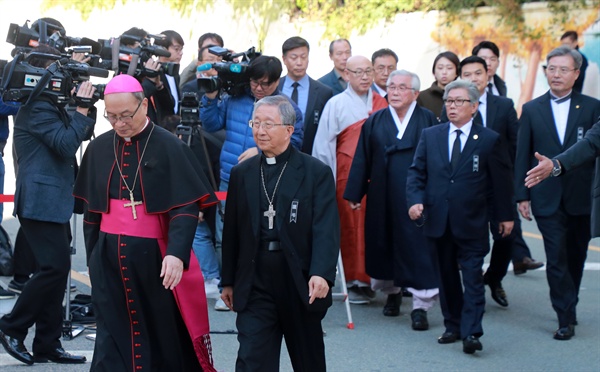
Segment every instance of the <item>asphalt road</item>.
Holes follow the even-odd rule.
[[[411,299],[406,297],[401,308],[401,317],[384,317],[381,312],[386,298],[381,293],[371,305],[351,305],[355,329],[348,329],[345,307],[341,301],[336,301],[323,321],[328,369],[332,371],[396,371],[403,370],[426,371],[441,370],[482,371],[598,371],[600,364],[600,267],[600,243],[597,239],[591,242],[580,295],[576,335],[571,341],[556,341],[551,336],[557,325],[556,318],[549,301],[547,280],[543,269],[516,276],[510,271],[503,283],[510,305],[507,309],[498,306],[487,293],[486,311],[483,322],[485,334],[481,339],[484,349],[472,356],[462,353],[462,344],[439,345],[435,340],[444,330],[439,304],[429,311],[430,330],[422,332],[411,331],[410,324]],[[230,334],[212,334],[212,340],[215,365],[219,371],[233,371],[237,349],[237,336]],[[212,331],[235,330],[235,313],[218,312],[213,309],[215,300],[209,298],[209,314]],[[92,331],[86,331],[72,340],[62,340],[66,350],[87,355],[90,361],[93,354],[93,342],[85,338]],[[544,261],[545,257],[540,237],[534,223],[523,223],[526,239],[536,259]],[[35,364],[28,371],[87,371],[90,363],[83,365]],[[72,266],[76,272],[86,272],[85,256],[79,222],[77,241],[77,251]],[[24,365],[9,356],[0,347],[0,371],[23,371]],[[17,220],[8,217],[2,224],[14,240],[18,226]],[[287,353],[283,345],[281,363],[281,371],[292,371]],[[15,300],[0,300],[0,314],[9,312]],[[82,282],[74,281],[78,288],[78,293],[90,293],[90,288]],[[25,343],[30,349],[33,336],[31,331]],[[5,285],[11,278],[0,277]]]

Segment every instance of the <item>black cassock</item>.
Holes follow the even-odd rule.
[[[92,297],[97,319],[97,335],[91,371],[202,371],[191,339],[172,292],[163,287],[160,272],[163,257],[156,239],[106,233],[100,230],[100,222],[104,213],[108,211],[109,199],[120,199],[118,203],[129,201],[129,193],[115,162],[115,146],[123,176],[137,201],[144,201],[144,206],[137,206],[137,215],[143,213],[143,208],[150,214],[156,214],[168,222],[168,241],[166,254],[181,258],[187,269],[199,208],[216,202],[193,154],[179,139],[165,130],[151,123],[128,143],[110,131],[91,142],[84,156],[73,194],[86,202],[84,232],[92,285]],[[198,286],[198,293],[203,293],[204,287]],[[140,169],[134,186],[138,164]],[[147,146],[140,162],[146,142]]]
[[[407,170],[411,166],[422,129],[438,123],[435,115],[417,104],[401,140],[397,138],[398,131],[389,108],[383,109],[371,115],[363,125],[343,199],[358,202],[367,194],[365,229],[365,258],[367,274],[373,278],[384,280],[393,280],[395,286],[419,289],[430,289],[438,287],[438,275],[434,263],[433,250],[419,227],[409,218],[406,200],[406,184]]]

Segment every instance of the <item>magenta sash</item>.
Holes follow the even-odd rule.
[[[193,343],[193,346],[200,364],[204,371],[215,371],[213,364],[212,349],[209,332],[209,323],[206,296],[204,290],[204,282],[199,263],[192,251],[190,257],[188,269],[183,272],[182,279],[173,291],[174,296]],[[147,214],[143,203],[137,206],[137,219],[133,219],[131,207],[123,207],[129,202],[126,200],[110,199],[109,213],[103,213],[100,225],[100,230],[106,233],[156,239],[160,248],[163,259],[166,253],[168,233],[168,217],[160,214]]]

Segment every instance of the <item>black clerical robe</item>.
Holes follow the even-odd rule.
[[[363,126],[344,194],[344,199],[359,203],[365,194],[367,201],[365,225],[365,261],[367,274],[375,279],[393,280],[395,286],[419,289],[429,289],[438,287],[437,275],[429,246],[419,227],[409,218],[405,192],[407,171],[412,163],[414,153],[422,130],[438,122],[433,112],[416,105],[401,140],[397,138],[399,132],[389,108],[382,109],[369,117]]]
[[[206,302],[203,283],[196,260],[190,255],[199,209],[215,203],[214,197],[194,155],[184,143],[162,128],[149,123],[141,133],[126,141],[109,131],[91,142],[84,156],[73,194],[86,202],[84,233],[92,286],[92,298],[97,318],[97,335],[91,371],[141,370],[213,371],[207,315],[194,320],[194,312],[206,315]],[[124,206],[130,201],[129,190],[133,190],[133,199],[144,203],[135,207],[138,218],[157,219],[160,238],[141,237],[145,234],[111,233],[106,223],[118,213],[124,211],[123,220],[134,225],[133,208]],[[164,288],[160,276],[163,255],[172,255],[181,259],[186,269],[181,282],[173,292]],[[191,303],[182,297],[186,289],[197,290],[192,295],[203,300],[203,307],[186,311],[185,306]]]

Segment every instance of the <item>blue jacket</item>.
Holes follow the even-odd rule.
[[[12,104],[5,104],[2,99],[0,95],[0,141],[5,145],[8,138],[10,132],[9,130],[8,115],[16,115],[18,111],[19,106]],[[1,152],[4,149],[0,149]]]
[[[203,128],[210,132],[214,132],[224,128],[226,131],[226,138],[222,148],[220,160],[221,167],[220,176],[221,180],[229,182],[230,174],[232,167],[238,164],[238,157],[249,148],[256,147],[249,122],[252,118],[255,99],[248,90],[245,94],[238,96],[227,96],[218,103],[218,99],[209,99],[205,96],[202,97],[202,105],[200,111],[200,118],[202,122]],[[301,111],[294,102],[290,100],[290,102],[293,106],[296,114],[296,122],[294,126],[294,132],[291,139],[291,143],[296,149],[300,150],[302,146],[303,136],[303,119]],[[276,90],[272,95],[281,95],[280,91]]]

